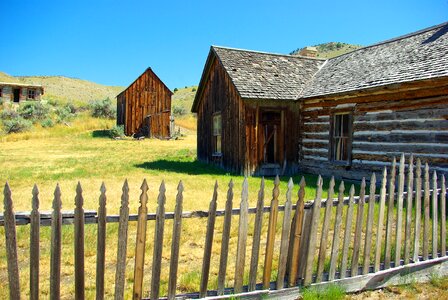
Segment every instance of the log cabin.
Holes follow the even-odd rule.
[[[171,100],[173,94],[170,90],[153,71],[151,68],[147,68],[132,84],[117,96],[117,125],[123,125],[125,134],[129,136],[133,135],[138,136],[154,137],[156,138],[165,139],[170,137]]]
[[[40,101],[41,97],[44,93],[44,89],[41,85],[37,85],[22,83],[14,83],[0,82],[0,102],[5,103],[20,103],[26,101]]]
[[[248,175],[294,174],[298,171],[326,175],[335,175],[340,178],[357,179],[373,171],[379,171],[395,157],[403,153],[420,158],[442,173],[448,173],[448,22],[366,47],[326,60],[297,56],[282,55],[217,47],[211,47],[192,109],[198,116],[198,159],[217,164],[230,171]]]

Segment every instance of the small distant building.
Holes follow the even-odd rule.
[[[171,102],[172,93],[169,89],[150,68],[147,68],[131,85],[117,96],[117,125],[124,125],[125,134],[129,136],[133,135],[160,138],[170,138],[170,132]]]
[[[41,100],[41,97],[44,93],[44,88],[40,85],[36,85],[20,83],[12,83],[0,82],[0,100],[4,103],[18,103],[29,100],[32,101],[34,100],[39,101]]]

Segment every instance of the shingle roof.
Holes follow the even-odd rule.
[[[360,49],[328,60],[326,64],[316,73],[312,81],[307,86],[298,98],[306,98],[326,95],[381,86],[385,85],[439,77],[448,76],[448,22],[436,26]]]
[[[295,100],[302,90],[319,68],[325,62],[322,60],[288,55],[284,55],[228,48],[212,46],[212,49],[226,70],[242,98],[253,99],[294,100]]]

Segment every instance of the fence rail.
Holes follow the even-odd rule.
[[[75,291],[75,297],[82,300],[85,296],[85,255],[84,251],[85,225],[97,223],[96,299],[104,299],[104,287],[107,223],[118,223],[117,251],[114,299],[124,299],[129,222],[137,222],[136,242],[134,256],[133,299],[144,298],[144,267],[151,265],[150,298],[160,298],[163,242],[166,234],[165,220],[173,219],[166,298],[185,297],[199,297],[248,293],[243,295],[279,293],[285,288],[330,282],[345,282],[353,289],[355,276],[375,278],[376,274],[396,274],[402,270],[419,270],[418,266],[442,265],[444,271],[448,272],[446,244],[446,198],[447,190],[444,176],[438,178],[435,170],[430,179],[429,165],[422,166],[418,158],[415,166],[411,155],[407,164],[402,154],[398,168],[394,158],[390,171],[385,168],[379,180],[372,173],[368,189],[366,179],[362,179],[359,195],[355,195],[355,187],[351,185],[348,198],[343,195],[346,189],[343,181],[337,188],[337,198],[333,198],[336,180],[331,179],[327,199],[322,199],[323,180],[319,175],[315,200],[305,203],[305,183],[302,178],[297,198],[292,195],[293,181],[288,182],[285,205],[279,205],[280,189],[278,176],[275,180],[270,205],[265,207],[264,179],[261,180],[256,207],[248,208],[248,181],[244,179],[239,208],[233,208],[233,182],[229,182],[225,210],[217,210],[218,184],[214,189],[209,211],[182,212],[183,184],[179,182],[175,212],[165,212],[166,193],[164,181],[160,186],[156,213],[148,213],[147,206],[148,197],[146,180],[142,184],[138,214],[129,214],[129,189],[127,181],[123,184],[120,215],[106,216],[106,187],[102,184],[98,211],[84,211],[81,184],[77,185],[74,212],[61,212],[61,193],[58,185],[55,189],[52,212],[39,212],[39,192],[36,185],[33,189],[32,211],[28,213],[14,213],[10,187],[7,182],[4,189],[4,212],[0,219],[0,225],[4,226],[8,265],[8,279],[11,299],[20,299],[20,281],[18,261],[16,226],[30,224],[30,299],[39,299],[40,226],[51,226],[50,299],[59,299],[61,285],[62,225],[73,224]],[[182,232],[182,219],[207,218],[204,249],[200,283],[197,293],[176,294],[177,288],[180,243]],[[209,289],[213,251],[213,241],[220,238],[221,247],[216,291]],[[232,218],[239,215],[235,257],[229,257]],[[145,248],[148,243],[153,245],[152,264],[145,263]],[[269,214],[265,244],[262,236],[263,214]],[[147,221],[154,221],[154,237],[147,241]],[[223,217],[221,238],[215,235],[217,217]],[[249,234],[249,214],[255,214],[253,221],[253,233]],[[226,277],[233,275],[234,286],[226,286]],[[371,288],[373,284],[360,282],[357,289]],[[235,260],[234,270],[229,270],[229,259]],[[246,260],[246,249],[251,245],[250,259]],[[261,262],[263,263],[262,276],[257,272]],[[277,280],[272,281],[274,272]]]

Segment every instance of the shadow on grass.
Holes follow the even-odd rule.
[[[198,160],[190,161],[177,161],[161,159],[156,161],[148,162],[143,162],[145,163],[135,165],[136,167],[145,169],[150,170],[161,170],[170,172],[181,173],[191,175],[225,175],[229,173],[224,170],[212,165],[197,161]]]
[[[92,133],[91,132],[93,138],[110,138],[110,130],[93,130]]]

